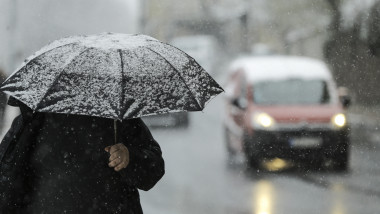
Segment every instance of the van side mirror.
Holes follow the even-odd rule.
[[[345,96],[341,96],[340,98],[340,102],[341,102],[343,107],[346,108],[350,107],[351,103],[351,97],[347,95]]]
[[[231,102],[232,104],[233,105],[239,108],[239,109],[243,109],[247,108],[247,100],[243,98],[239,97],[240,98],[233,98]]]
[[[351,104],[352,100],[351,102],[351,97],[349,95],[348,89],[345,87],[339,87],[338,89],[339,99],[341,103],[344,108],[348,108]]]

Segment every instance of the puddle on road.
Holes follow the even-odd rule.
[[[254,200],[252,203],[253,207],[252,208],[254,214],[272,214],[274,201],[274,188],[270,181],[262,180],[257,182],[254,186],[253,191],[253,195],[252,199]]]

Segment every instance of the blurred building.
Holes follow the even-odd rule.
[[[326,10],[323,0],[317,0],[311,3],[299,0],[284,1],[278,0],[269,1],[261,0],[203,0],[185,1],[179,3],[173,0],[144,0],[142,10],[143,15],[142,21],[144,32],[152,35],[160,39],[167,41],[174,37],[178,36],[200,34],[206,34],[215,36],[224,48],[224,50],[233,54],[244,52],[250,52],[252,47],[257,43],[266,44],[282,53],[310,56],[320,58],[324,57],[322,49],[327,33],[326,29],[329,22],[329,15]]]

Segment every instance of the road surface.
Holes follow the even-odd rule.
[[[305,169],[295,167],[275,172],[270,172],[266,170],[248,170],[242,160],[231,167],[227,167],[227,155],[224,145],[222,120],[223,108],[223,97],[219,96],[212,101],[203,112],[190,113],[191,118],[190,125],[187,129],[166,128],[152,129],[152,133],[161,146],[166,163],[166,174],[158,184],[151,190],[147,192],[141,192],[141,199],[144,213],[149,214],[273,214],[281,213],[286,214],[300,213],[317,214],[323,213],[334,214],[375,214],[380,213],[380,153],[380,142],[367,142],[366,138],[353,137],[350,158],[350,170],[345,173],[336,173],[330,170],[321,171]]]

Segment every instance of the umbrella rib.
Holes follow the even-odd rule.
[[[196,98],[195,97],[193,93],[190,89],[186,83],[186,82],[182,76],[181,75],[179,71],[164,57],[159,53],[155,51],[148,47],[144,47],[154,53],[166,61],[177,73],[181,79],[184,83],[185,87],[189,90],[191,95],[197,104],[200,110],[202,109],[201,105],[200,104]]]
[[[179,51],[188,57],[193,59],[195,60],[194,58],[182,50],[175,46],[171,44],[163,42],[159,40],[150,40],[148,41],[155,42],[168,46],[169,46]],[[199,66],[198,62],[194,61],[198,64]]]
[[[123,119],[124,115],[126,111],[126,109],[122,108],[122,107],[124,103],[125,97],[124,92],[125,94],[125,82],[124,65],[122,53],[122,50],[120,49],[118,49],[119,57],[120,55],[121,65],[121,77],[122,75],[121,84],[121,93],[120,106],[121,110],[120,115],[122,117],[118,119]]]
[[[48,89],[44,94],[40,100],[37,104],[37,105],[34,110],[35,111],[37,111],[41,106],[42,100],[45,99],[48,94],[51,90],[52,86],[57,82],[60,77],[64,72],[65,68],[62,68],[59,74],[54,80]],[[72,63],[76,58],[89,50],[93,48],[86,48],[85,50],[81,52],[68,63],[67,64],[65,67],[66,67]],[[72,44],[74,43],[69,43]]]
[[[56,48],[60,48],[68,45],[75,44],[77,43],[73,42],[71,43],[70,43],[59,46],[53,48],[38,55],[37,55],[31,59],[23,66],[21,68],[25,67],[32,62],[38,57],[42,56],[47,53],[56,49]],[[18,70],[19,70],[21,69],[16,69],[16,71],[15,71],[5,80],[1,86],[2,87],[5,82],[9,79],[15,74],[16,74]]]

